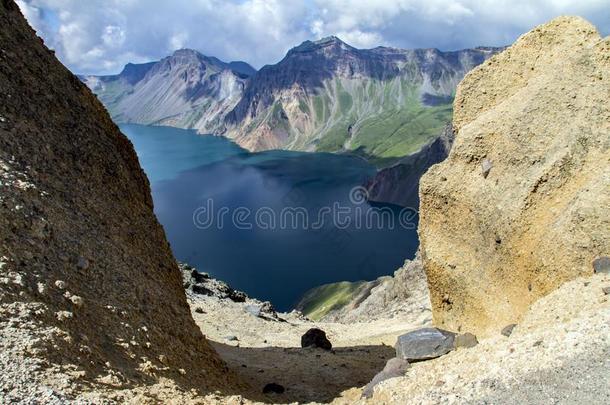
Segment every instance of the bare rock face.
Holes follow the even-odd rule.
[[[114,120],[118,122],[174,126],[182,128],[194,128],[203,133],[216,132],[221,126],[222,118],[233,109],[241,97],[249,77],[255,73],[254,69],[244,62],[225,63],[216,58],[203,55],[196,51],[182,48],[160,61],[141,64],[128,64],[120,74],[108,76],[86,76],[80,77],[107,107]]]
[[[447,160],[431,168],[421,181],[420,191],[421,207],[419,229],[423,262],[428,278],[435,324],[451,330],[468,330],[478,334],[496,332],[508,323],[516,323],[530,304],[568,280],[593,273],[592,260],[610,253],[610,38],[602,39],[592,25],[579,18],[561,17],[524,35],[511,47],[472,71],[459,86],[454,104],[456,140]]]
[[[140,166],[132,145],[119,131],[95,96],[57,60],[30,28],[13,0],[1,0],[0,5],[0,341],[10,343],[15,335],[29,344],[27,358],[41,358],[43,367],[59,365],[74,372],[85,385],[112,381],[114,386],[129,387],[136,383],[152,383],[154,377],[166,377],[186,387],[208,390],[234,381],[190,316],[180,274],[162,229],[155,217],[148,181]],[[2,361],[12,346],[7,343],[3,348]],[[188,377],[178,370],[188,370]]]

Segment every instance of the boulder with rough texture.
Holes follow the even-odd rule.
[[[575,277],[592,274],[592,260],[610,253],[610,84],[610,38],[603,39],[592,25],[580,18],[560,17],[525,34],[511,47],[487,61],[467,75],[458,88],[454,105],[455,112],[453,123],[456,139],[448,159],[427,171],[420,183],[420,218],[419,229],[422,257],[429,284],[435,325],[453,330],[469,330],[479,335],[491,334],[520,317],[533,302]]]
[[[332,345],[326,336],[325,332],[317,328],[310,328],[301,338],[301,347],[305,348],[308,347],[315,347],[320,348],[326,350],[332,350]]]
[[[456,334],[448,331],[436,328],[422,328],[399,336],[395,345],[397,357],[409,361],[425,360],[439,357],[453,350],[454,348],[454,341]]]

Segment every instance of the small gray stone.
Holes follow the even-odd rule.
[[[374,391],[374,387],[379,384],[379,383],[388,379],[403,376],[410,365],[407,360],[402,359],[398,358],[391,358],[386,364],[383,370],[375,375],[374,377],[365,387],[361,396],[365,398],[370,398]]]
[[[601,273],[610,274],[610,257],[604,256],[602,256],[595,259],[592,264],[595,273]]]
[[[77,261],[77,268],[80,270],[85,270],[89,268],[89,261],[85,258],[81,256],[80,256]]]
[[[237,337],[233,335],[230,335],[225,337],[225,339],[228,341],[238,341],[238,338]]]
[[[517,325],[515,324],[510,324],[506,326],[501,330],[501,334],[507,337],[509,337],[512,333],[514,329]]]
[[[474,347],[479,343],[475,335],[470,333],[465,333],[457,336],[456,337],[454,343],[455,348],[470,348]]]
[[[261,307],[258,305],[254,305],[250,304],[245,306],[245,311],[252,315],[252,316],[259,317],[261,314]]]
[[[482,174],[484,178],[487,178],[493,166],[492,162],[488,159],[484,159],[481,164]]]
[[[75,295],[74,295],[69,298],[74,305],[78,307],[82,307],[84,303],[84,301],[82,297]]]
[[[454,348],[454,341],[456,334],[448,331],[436,328],[422,328],[399,336],[395,347],[396,351],[397,357],[409,361],[425,360],[439,357],[453,350]]]
[[[610,295],[610,286],[607,286],[602,288],[602,292],[606,295]]]

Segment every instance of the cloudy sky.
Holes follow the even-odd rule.
[[[99,74],[118,73],[127,62],[142,62],[159,59],[180,48],[192,48],[227,61],[244,60],[257,68],[279,61],[288,49],[307,39],[315,39],[335,34],[355,47],[366,48],[382,45],[406,48],[434,47],[444,50],[452,50],[483,45],[503,45],[512,43],[518,36],[536,25],[562,14],[580,15],[594,23],[603,35],[610,35],[610,0],[332,0],[52,0],[17,0],[28,20],[63,62],[75,73]]]

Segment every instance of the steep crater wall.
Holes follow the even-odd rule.
[[[113,382],[114,386],[129,387],[132,382],[151,382],[164,375],[184,386],[207,390],[232,384],[232,379],[190,316],[179,271],[163,231],[154,215],[148,180],[139,165],[133,146],[119,131],[95,96],[57,60],[30,28],[13,1],[1,0],[0,8],[0,320],[4,337],[15,325],[32,336],[32,355],[45,359],[44,364],[74,368],[86,382]],[[37,332],[49,330],[50,335],[38,340]]]

